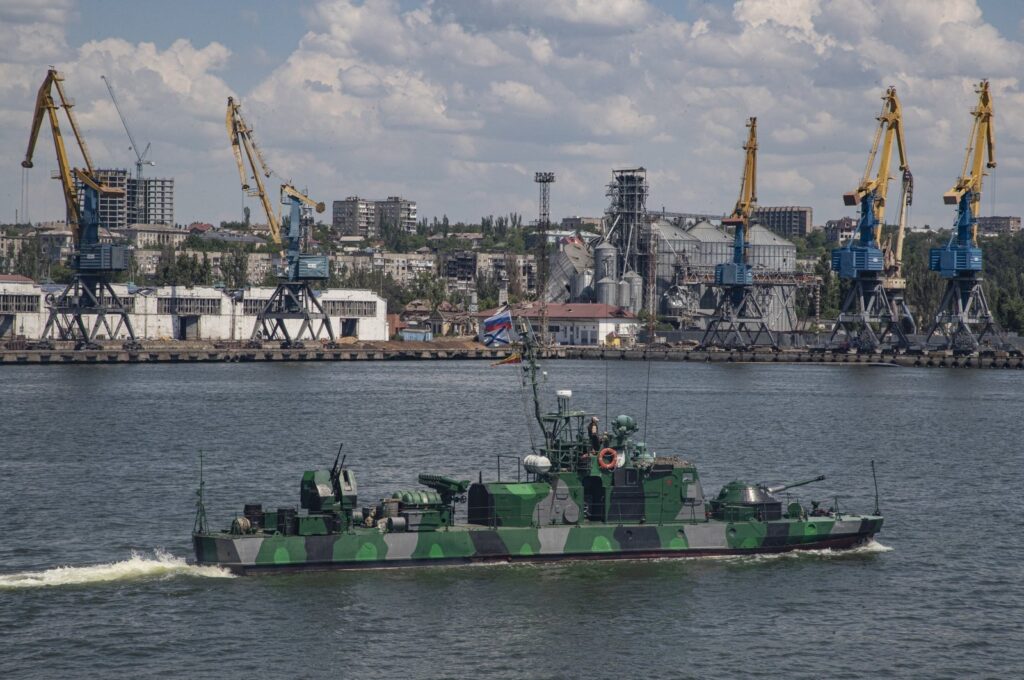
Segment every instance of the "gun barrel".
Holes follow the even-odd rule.
[[[771,493],[776,493],[793,488],[825,480],[825,475],[819,475],[818,477],[794,483],[769,487],[768,490]]]

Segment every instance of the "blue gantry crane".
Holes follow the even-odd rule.
[[[48,296],[49,315],[41,337],[45,342],[52,338],[74,341],[76,348],[97,349],[101,336],[110,339],[125,337],[125,349],[137,349],[141,347],[135,335],[126,307],[111,285],[112,277],[129,268],[130,252],[126,246],[100,242],[99,225],[99,204],[101,196],[124,196],[124,189],[108,186],[98,179],[87,147],[73,112],[73,101],[67,96],[63,86],[64,76],[51,67],[38,91],[27,151],[21,166],[32,169],[34,152],[44,117],[49,121],[56,152],[58,169],[54,176],[60,180],[66,205],[66,222],[72,233],[73,251],[70,265],[74,273],[73,279],[59,294]],[[63,109],[80,152],[84,168],[72,168],[60,125],[59,109]]]
[[[734,227],[733,257],[730,262],[718,264],[715,270],[715,284],[721,291],[716,310],[710,318],[699,348],[716,347],[732,349],[746,349],[759,345],[778,347],[777,338],[770,329],[764,312],[767,302],[763,291],[754,284],[753,270],[748,261],[748,242],[750,222],[757,203],[756,181],[757,175],[757,119],[753,116],[747,121],[748,137],[743,147],[746,155],[739,197],[731,215],[723,220],[723,225]]]
[[[988,81],[984,80],[977,85],[978,104],[972,111],[973,121],[961,173],[956,183],[944,196],[944,203],[957,206],[954,231],[946,246],[930,250],[929,267],[948,282],[925,344],[930,346],[934,337],[940,339],[939,348],[962,354],[973,354],[984,346],[995,348],[1005,346],[1005,339],[990,310],[982,285],[983,257],[977,241],[977,218],[980,209],[984,168],[996,168],[995,151],[994,113]]]
[[[906,350],[911,346],[908,335],[916,332],[915,324],[904,297],[906,283],[902,276],[902,253],[908,208],[912,199],[913,179],[909,169],[905,147],[901,104],[894,87],[889,87],[882,98],[883,104],[873,142],[861,182],[854,191],[844,194],[844,203],[848,206],[860,205],[860,216],[855,234],[846,245],[832,251],[832,270],[851,283],[829,341],[829,346],[872,353],[883,349]],[[883,246],[882,237],[890,178],[889,172],[895,146],[903,177],[899,215],[894,244],[892,238]],[[871,176],[877,158],[878,172]]]
[[[279,341],[282,348],[302,348],[305,340],[322,341],[333,347],[336,340],[330,318],[311,286],[312,282],[329,279],[329,261],[327,256],[302,252],[306,226],[303,216],[303,209],[322,213],[326,209],[324,203],[315,201],[286,181],[280,188],[281,203],[290,207],[288,230],[283,243],[281,221],[273,208],[264,182],[272,173],[252,135],[252,129],[241,115],[241,105],[228,97],[226,125],[241,180],[242,188],[248,195],[258,197],[264,210],[273,241],[280,250],[279,280],[272,296],[261,304],[250,340],[250,346],[260,346],[264,340]],[[249,183],[250,176],[255,184],[253,189]],[[249,170],[243,160],[243,154],[248,163]]]

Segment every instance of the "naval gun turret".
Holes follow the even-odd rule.
[[[782,501],[774,495],[786,490],[824,480],[825,476],[821,475],[815,478],[794,483],[771,486],[760,484],[751,484],[736,480],[724,485],[716,499],[710,500],[710,511],[713,518],[728,521],[742,521],[754,519],[765,521],[778,520],[782,518]],[[798,504],[790,504],[799,506],[787,508],[787,514],[805,514]]]

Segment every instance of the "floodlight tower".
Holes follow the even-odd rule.
[[[548,344],[548,334],[546,298],[547,276],[547,233],[550,226],[550,185],[555,182],[555,174],[551,172],[536,172],[534,180],[539,186],[539,213],[537,225],[538,232],[537,261],[537,274],[536,281],[537,297],[540,303],[540,343],[545,348]]]

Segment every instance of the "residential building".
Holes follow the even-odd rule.
[[[332,227],[342,235],[349,236],[359,236],[365,238],[371,238],[377,235],[377,219],[376,202],[356,196],[351,196],[343,200],[337,200],[333,202],[332,211]]]
[[[563,218],[561,222],[561,229],[575,232],[577,231],[600,233],[602,225],[602,217],[592,217],[572,216]]]
[[[334,201],[332,207],[332,227],[343,236],[359,236],[365,238],[375,238],[380,234],[382,225],[396,225],[406,232],[413,233],[417,230],[417,203],[394,195],[383,200],[364,199],[357,196],[351,196],[343,200]]]
[[[755,209],[753,216],[753,221],[760,224],[771,231],[784,237],[805,237],[813,228],[813,221],[812,208],[804,206],[763,206]]]
[[[363,250],[350,253],[331,256],[332,266],[337,273],[342,269],[349,271],[368,270],[380,272],[385,276],[390,275],[398,284],[407,285],[411,283],[422,274],[433,274],[436,270],[436,256],[431,252],[403,253],[392,253]]]
[[[133,224],[129,227],[114,231],[114,233],[125,239],[138,249],[171,247],[176,248],[188,237],[189,233],[171,226],[160,224]]]
[[[101,195],[99,201],[100,226],[109,229],[123,229],[132,224],[174,224],[174,178],[145,178],[138,180],[132,177],[127,169],[96,169],[93,174],[94,178],[102,184],[122,191],[116,195]],[[84,200],[82,184],[76,179],[80,203]]]
[[[1021,231],[1021,216],[988,216],[977,218],[979,232],[985,235],[1013,234]]]
[[[397,196],[391,196],[384,200],[376,202],[378,225],[393,225],[408,233],[416,233],[418,217],[416,202],[407,200]]]
[[[834,243],[843,244],[849,241],[854,235],[858,221],[851,217],[847,216],[839,219],[826,221],[824,228],[827,240]]]
[[[127,207],[126,212],[129,224],[155,224],[174,225],[174,178],[143,178],[141,181],[129,178],[127,185]]]

